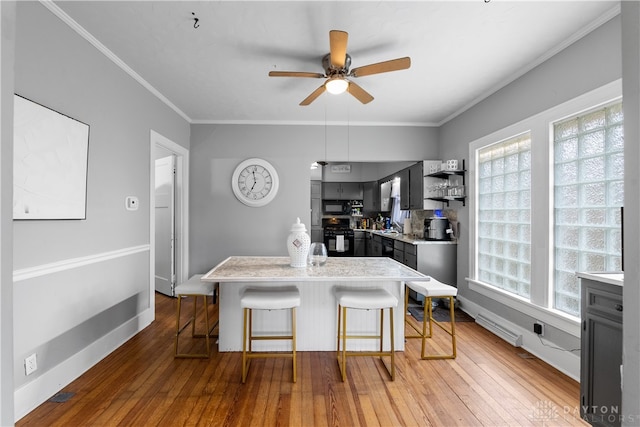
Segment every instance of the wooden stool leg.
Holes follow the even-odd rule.
[[[177,302],[176,324],[176,327],[174,355],[175,358],[178,354],[178,345],[180,330],[180,323],[181,307],[181,303],[182,297],[178,295]]]
[[[456,350],[456,346],[455,323],[455,309],[454,305],[455,301],[453,296],[449,296],[450,315],[451,323],[452,350],[452,355],[455,360],[457,354]]]
[[[342,382],[346,381],[346,349],[347,327],[347,308],[342,306],[342,361],[341,370]]]
[[[390,340],[391,361],[391,378],[393,382],[395,379],[395,349],[394,322],[393,307],[389,307],[390,315],[390,336],[391,342]]]
[[[433,331],[433,324],[451,336],[452,353],[448,354],[426,354],[424,346],[421,354],[421,358],[426,360],[445,359],[455,359],[457,354],[456,348],[455,327],[455,317],[454,296],[448,296],[449,302],[450,326],[448,329],[439,322],[433,319],[431,306],[430,302],[431,298],[429,298],[429,334],[427,337],[432,337]]]
[[[248,315],[249,309],[245,308],[243,310],[243,339],[242,362],[242,383],[245,383],[247,375],[248,370],[247,361],[248,363],[247,356],[247,337]]]
[[[341,346],[340,338],[341,322],[342,317],[341,316],[341,307],[342,306],[338,305],[337,314],[337,335],[336,333],[337,338],[336,353],[336,357],[338,361],[340,360]]]
[[[197,296],[194,296],[193,299],[193,306],[192,325],[192,337],[196,337],[195,328],[196,319],[197,315],[197,300],[198,300]]]
[[[296,309],[294,306],[291,310],[292,322],[292,350],[293,356],[292,354],[293,364],[293,382],[295,383],[297,379],[297,367],[296,344]]]
[[[209,318],[207,302],[207,295],[203,296],[203,305],[205,317],[205,334],[204,334],[206,345],[207,354],[210,354],[210,339],[209,322]],[[194,319],[194,324],[195,322],[195,317]]]
[[[253,311],[252,309],[248,309],[249,315],[249,328],[248,332],[249,338],[248,345],[250,354],[253,350],[252,349],[253,338],[252,329],[252,319]]]
[[[384,325],[384,309],[380,309],[380,333],[379,348],[379,352],[382,353],[383,351],[383,345]],[[380,358],[382,359],[383,357],[381,354]]]

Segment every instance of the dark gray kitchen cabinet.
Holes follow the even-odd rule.
[[[400,177],[400,202],[402,210],[412,210],[423,209],[424,200],[423,181],[424,177],[423,170],[423,162],[419,162],[412,166],[402,170],[396,175]]]
[[[380,203],[380,187],[378,181],[372,181],[363,183],[363,211],[371,213],[380,211],[381,206]]]
[[[365,256],[369,257],[374,256],[373,245],[373,236],[371,232],[367,231],[365,233]]]
[[[363,200],[363,191],[362,184],[358,182],[324,182],[322,188],[323,199],[334,200]]]
[[[394,259],[413,269],[417,269],[417,246],[413,244],[400,241],[401,240],[394,240]]]
[[[410,210],[410,188],[409,171],[409,167],[398,172],[397,174],[400,178],[400,204],[402,210]]]
[[[354,256],[358,257],[362,257],[366,256],[366,241],[365,234],[369,234],[362,230],[354,230]]]
[[[423,192],[424,181],[423,162],[419,162],[409,168],[409,209],[415,210],[419,209],[423,209],[424,199],[424,190]]]
[[[378,257],[382,256],[382,237],[378,235],[374,234],[372,237],[372,252],[369,256]]]
[[[622,353],[622,286],[584,277],[579,274],[581,285],[581,310],[582,316],[581,343],[580,414],[583,419],[595,426],[621,426],[621,375]],[[590,276],[598,276],[593,272]]]

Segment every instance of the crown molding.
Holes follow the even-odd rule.
[[[61,9],[51,0],[39,0],[41,4],[91,44],[99,51],[150,92],[173,110],[188,122],[192,124],[192,120],[181,110],[141,76],[137,73],[116,55],[98,40],[78,23]]]

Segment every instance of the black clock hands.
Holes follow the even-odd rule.
[[[253,176],[254,182],[250,190],[251,191],[253,191],[253,189],[255,186],[257,181],[256,180],[255,174],[255,170],[252,172]]]

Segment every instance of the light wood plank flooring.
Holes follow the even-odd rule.
[[[493,426],[588,425],[579,419],[579,384],[523,350],[511,346],[472,322],[457,322],[458,356],[455,360],[424,361],[419,359],[420,340],[409,340],[405,351],[396,353],[396,381],[391,382],[378,357],[349,358],[347,382],[341,382],[334,352],[299,352],[298,383],[291,383],[291,360],[276,358],[253,360],[246,384],[241,384],[241,353],[219,353],[215,349],[208,360],[173,359],[175,300],[156,293],[156,321],[63,390],[75,394],[65,403],[45,402],[18,422],[16,426],[239,426]],[[448,343],[448,336],[438,330],[432,342],[440,348]],[[217,308],[211,304],[212,315],[217,317]]]

